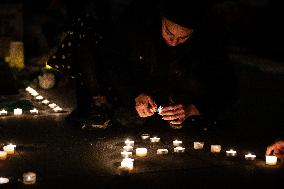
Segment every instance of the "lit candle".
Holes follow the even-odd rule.
[[[232,149],[228,150],[230,151],[226,151],[226,155],[229,156],[236,156],[237,152]]]
[[[25,90],[28,92],[31,92],[29,91],[33,90],[29,85]]]
[[[185,150],[185,148],[179,146],[174,148],[174,152],[179,153],[183,153]]]
[[[211,145],[211,152],[214,153],[220,153],[221,149],[221,145]]]
[[[148,134],[142,134],[141,137],[143,140],[150,138],[150,135]]]
[[[122,162],[121,163],[121,167],[124,168],[131,170],[133,169],[133,167],[134,159],[128,158],[124,158]]]
[[[194,149],[197,150],[203,149],[204,145],[204,142],[194,142]]]
[[[53,109],[54,108],[58,105],[54,104],[56,103],[52,103],[48,105],[49,107]]]
[[[249,153],[245,155],[245,159],[248,160],[255,160],[256,156],[256,155]]]
[[[38,114],[38,110],[35,108],[29,111],[31,112],[29,113],[34,114]]]
[[[0,184],[5,184],[9,183],[9,179],[4,177],[0,177]]]
[[[3,151],[0,151],[0,160],[5,160],[7,157],[7,152]]]
[[[134,141],[132,141],[128,139],[126,140],[125,141],[126,146],[134,146]]]
[[[31,91],[30,94],[34,97],[38,96],[39,94],[39,93],[35,91]]]
[[[43,100],[43,98],[40,94],[39,96],[36,96],[36,100],[40,100],[38,101]]]
[[[127,158],[132,156],[132,152],[127,151],[123,151],[122,153],[121,151],[121,155],[123,158]]]
[[[63,109],[61,107],[57,106],[56,107],[52,109],[56,112],[61,112]]]
[[[22,109],[18,108],[14,109],[14,115],[22,115]]]
[[[3,150],[8,154],[14,154],[14,152],[16,145],[10,144],[5,146],[4,145]]]
[[[182,141],[174,140],[173,143],[174,146],[180,146],[182,143]]]
[[[158,149],[157,152],[157,154],[161,155],[168,154],[168,150],[166,149]]]
[[[151,140],[150,141],[154,143],[161,141],[160,140],[160,138],[154,137],[149,139]]]
[[[147,154],[147,148],[136,148],[136,156],[141,157],[145,157]]]
[[[122,148],[126,151],[132,151],[133,149],[133,147],[131,146],[125,146]]]
[[[27,185],[34,184],[36,183],[36,173],[32,172],[26,172],[28,173],[23,173],[23,183]]]
[[[42,101],[42,104],[46,104],[45,105],[49,104],[49,101],[46,99]]]
[[[8,112],[4,109],[3,108],[0,112],[0,116],[3,115],[7,115]]]
[[[276,165],[277,163],[277,157],[275,156],[266,156],[266,164],[269,165]]]

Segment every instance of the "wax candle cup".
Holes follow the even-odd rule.
[[[174,150],[175,153],[183,153],[185,150],[185,148],[178,146],[180,147],[175,147]]]
[[[128,146],[134,146],[134,141],[132,141],[128,139],[126,140],[125,141],[125,145]]]
[[[29,113],[34,114],[38,114],[38,110],[35,108],[29,111],[31,112]]]
[[[63,109],[61,107],[57,106],[54,108],[53,107],[54,112],[61,112]]]
[[[5,184],[9,183],[9,178],[1,177],[0,178],[0,184]]]
[[[23,173],[23,183],[27,185],[34,184],[36,183],[36,173],[32,172],[25,172],[27,173]]]
[[[126,151],[132,151],[133,149],[133,147],[131,146],[125,146],[122,148]]]
[[[3,108],[0,112],[0,116],[3,115],[7,115],[8,112],[4,109]]]
[[[123,158],[127,158],[132,156],[132,152],[127,151],[123,151],[122,153],[121,151],[121,155]]]
[[[277,157],[275,156],[266,156],[266,164],[269,165],[276,165],[277,163]]]
[[[0,160],[5,160],[7,157],[7,152],[3,151],[0,151]]]
[[[4,146],[3,149],[7,154],[14,154],[14,152],[16,145],[9,144],[9,145]]]
[[[166,149],[158,149],[157,152],[158,155],[163,155],[168,154],[168,150]]]
[[[131,170],[133,169],[134,159],[128,158],[124,158],[121,163],[121,167],[124,168]]]
[[[43,100],[43,97],[39,95],[40,96],[36,96],[36,100],[40,100],[38,101]]]
[[[232,149],[228,150],[230,151],[226,151],[226,155],[229,156],[236,156],[237,152]]]
[[[204,142],[194,142],[194,148],[195,150],[199,150],[203,149],[204,145]]]
[[[150,135],[148,134],[142,134],[141,137],[143,140],[151,138],[150,137]]]
[[[46,99],[42,101],[42,104],[46,104],[45,105],[49,104],[49,101]]]
[[[22,115],[22,109],[18,108],[14,109],[14,115]]]
[[[182,143],[182,141],[176,140],[174,140],[173,143],[174,146],[180,146]]]
[[[255,160],[256,156],[256,155],[249,153],[245,155],[245,159],[248,160]]]
[[[140,157],[144,157],[147,156],[147,148],[136,148],[136,156]]]
[[[221,149],[221,145],[211,145],[211,152],[214,153],[220,153]]]
[[[54,104],[56,103],[52,103],[48,105],[49,107],[53,109],[54,108],[58,105]]]
[[[150,141],[154,143],[161,141],[160,140],[160,138],[154,137],[149,139],[151,140]]]

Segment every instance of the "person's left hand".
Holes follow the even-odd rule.
[[[182,104],[176,104],[178,105],[173,105],[165,107],[164,106],[160,114],[161,115],[164,117],[161,119],[169,121],[172,124],[182,124],[189,116],[196,115],[200,115],[200,114],[196,107],[192,104],[186,106]]]
[[[284,140],[280,140],[278,141],[277,141],[271,145],[267,147],[266,154],[267,155],[274,155],[278,157],[276,158],[279,158],[283,159],[284,157]]]

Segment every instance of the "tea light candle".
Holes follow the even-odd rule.
[[[174,140],[173,143],[174,146],[180,146],[182,143],[182,141]]]
[[[160,138],[154,137],[149,139],[151,140],[150,141],[154,143],[161,141],[160,140]]]
[[[166,149],[158,149],[157,152],[157,154],[161,155],[168,154],[168,150]]]
[[[9,178],[1,177],[0,178],[0,184],[5,184],[9,183]]]
[[[204,145],[204,142],[194,142],[194,149],[197,150],[203,149]]]
[[[16,145],[10,144],[5,146],[4,145],[3,150],[8,154],[14,154],[14,152]]]
[[[31,112],[29,113],[34,114],[38,114],[38,110],[35,108],[29,111]]]
[[[3,151],[0,151],[0,160],[5,160],[7,157],[7,152]]]
[[[131,146],[125,146],[122,148],[126,151],[132,151],[133,149],[133,147]]]
[[[56,103],[52,103],[48,105],[49,107],[53,109],[54,108],[58,105],[54,104]]]
[[[18,108],[14,109],[14,115],[22,115],[22,109]]]
[[[142,134],[141,137],[143,140],[150,138],[150,135],[148,134]]]
[[[147,148],[136,148],[136,156],[141,157],[145,157],[147,154]]]
[[[132,156],[132,152],[127,151],[123,151],[122,153],[121,151],[121,155],[123,158],[127,158]]]
[[[220,153],[221,149],[221,145],[211,145],[211,152],[214,153]]]
[[[38,101],[43,100],[43,98],[40,94],[39,96],[36,96],[36,100],[40,100]]]
[[[128,158],[124,158],[121,163],[121,167],[124,168],[128,168],[126,169],[132,170],[133,169],[134,159]]]
[[[174,152],[179,153],[183,153],[185,150],[185,148],[179,146],[174,148]]]
[[[57,106],[54,108],[53,107],[54,112],[61,112],[63,109],[61,107]]]
[[[32,172],[25,172],[27,173],[23,173],[23,183],[27,185],[35,184],[36,182],[36,173]]]
[[[236,156],[237,152],[232,149],[228,150],[230,151],[226,151],[226,155],[229,156]]]
[[[46,104],[45,105],[49,104],[49,101],[46,99],[42,101],[42,104]]]
[[[8,112],[4,109],[3,108],[0,112],[0,116],[3,115],[7,115]]]
[[[257,156],[250,153],[249,153],[245,155],[245,159],[248,160],[255,160],[256,157]]]
[[[39,95],[39,93],[35,91],[31,91],[30,95],[31,94],[34,98],[35,97]]]
[[[28,88],[27,86],[25,90],[28,92],[31,92],[29,91],[33,90],[29,85]]]
[[[126,146],[134,146],[134,141],[132,141],[128,139],[126,140],[125,141]]]
[[[266,156],[266,164],[269,165],[276,165],[277,163],[277,157],[275,156]]]

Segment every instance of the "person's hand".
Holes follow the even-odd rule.
[[[279,158],[283,159],[284,157],[284,140],[281,140],[277,141],[271,145],[267,147],[266,154],[267,155],[274,155],[278,157]]]
[[[157,105],[151,96],[144,94],[140,94],[139,96],[135,98],[136,106],[135,105],[136,110],[140,117],[147,117],[152,116],[155,112],[157,108]]]
[[[198,110],[193,104],[186,106],[182,104],[176,104],[178,105],[173,105],[165,107],[162,109],[160,115],[161,115],[164,117],[161,119],[169,121],[172,124],[181,124],[190,116],[196,115],[200,115],[199,111]]]

